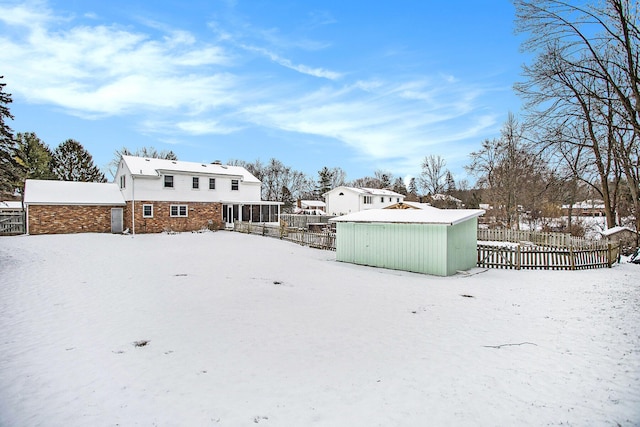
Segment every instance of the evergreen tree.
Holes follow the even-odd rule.
[[[456,191],[456,184],[454,179],[453,176],[449,170],[447,170],[445,180],[445,191],[446,193],[450,193]]]
[[[317,192],[319,197],[323,197],[321,196],[332,189],[333,173],[329,168],[325,166],[318,172],[319,177],[318,184],[318,188]]]
[[[408,201],[415,201],[419,200],[417,189],[416,180],[413,176],[410,180],[407,190],[408,192],[407,196],[405,199]]]
[[[21,171],[17,185],[21,194],[23,194],[24,186],[25,179],[57,179],[52,170],[52,152],[46,144],[38,138],[36,134],[32,132],[26,133],[18,133],[16,138],[17,148],[15,159],[21,167]]]
[[[407,196],[408,192],[406,187],[402,178],[399,177],[395,179],[392,189],[394,192]]]
[[[53,171],[56,178],[60,180],[71,181],[96,182],[106,182],[105,176],[94,163],[92,157],[86,149],[78,142],[72,139],[68,139],[59,145],[53,152]]]
[[[5,120],[13,119],[8,106],[12,101],[11,94],[4,92],[5,83],[0,83],[0,199],[7,196],[12,197],[15,193],[16,188],[15,185],[19,178],[20,168],[19,164],[15,161],[16,148],[16,144],[12,129],[6,124]],[[0,75],[0,80],[4,77]]]

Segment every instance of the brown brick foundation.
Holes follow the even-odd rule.
[[[135,233],[157,233],[165,231],[174,231],[178,232],[191,231],[195,231],[203,229],[217,230],[224,227],[222,216],[222,204],[215,202],[169,202],[147,201],[135,201]],[[187,205],[188,217],[170,217],[170,205]],[[132,202],[128,201],[124,210],[124,227],[129,229],[130,233],[133,231],[131,210]],[[153,205],[153,216],[150,218],[143,217],[143,205]]]

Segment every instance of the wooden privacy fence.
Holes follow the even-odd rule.
[[[542,232],[523,230],[497,229],[478,229],[477,237],[479,241],[490,241],[518,243],[523,242],[530,242],[538,246],[567,247],[593,243],[586,239],[573,236],[567,233],[547,232]]]
[[[23,234],[26,232],[25,227],[25,216],[24,212],[0,212],[0,235],[14,235]]]
[[[609,242],[595,242],[579,246],[559,247],[547,247],[528,245],[519,245],[500,246],[479,243],[477,247],[478,259],[477,265],[481,267],[515,269],[538,269],[571,270],[602,268],[610,267],[619,257],[619,245]]]
[[[304,229],[293,227],[280,226],[276,225],[251,223],[250,222],[234,222],[234,231],[245,233],[267,236],[281,239],[316,248],[328,250],[336,250],[336,233],[332,232],[310,232]]]

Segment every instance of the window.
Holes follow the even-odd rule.
[[[153,216],[153,205],[149,204],[144,204],[143,207],[143,217],[146,218],[152,218]]]
[[[164,178],[164,188],[173,188],[174,186],[174,177],[170,175],[165,175]]]
[[[214,190],[215,188],[215,178],[209,178],[209,188],[210,190]]]
[[[400,202],[400,198],[399,197],[396,199],[398,203]]]
[[[381,197],[381,203],[384,203],[384,197]]]
[[[239,190],[239,180],[235,179],[232,179],[231,182],[231,190],[235,190],[235,191]]]
[[[372,196],[364,196],[364,204],[372,204]]]
[[[187,205],[170,205],[170,216],[173,217],[186,217],[188,216],[188,212]]]
[[[120,177],[120,188],[123,189],[126,187],[126,177],[127,176],[123,175],[121,176]]]
[[[192,180],[192,188],[195,189],[199,189],[199,178],[197,177],[193,177]]]

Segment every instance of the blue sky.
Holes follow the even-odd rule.
[[[441,155],[457,180],[467,178],[463,167],[484,139],[497,137],[509,110],[517,114],[522,104],[511,87],[519,79],[524,56],[519,51],[520,39],[514,35],[514,8],[508,0],[466,1],[253,0],[61,1],[0,1],[0,74],[14,102],[10,107],[15,119],[8,124],[17,132],[34,132],[52,148],[68,138],[76,139],[88,149],[98,166],[106,167],[116,149],[148,146],[175,151],[181,160],[204,162],[235,159],[268,161],[272,157],[315,178],[323,166],[344,168],[348,180],[372,175],[378,168],[403,177],[419,175],[421,160],[428,155]]]

